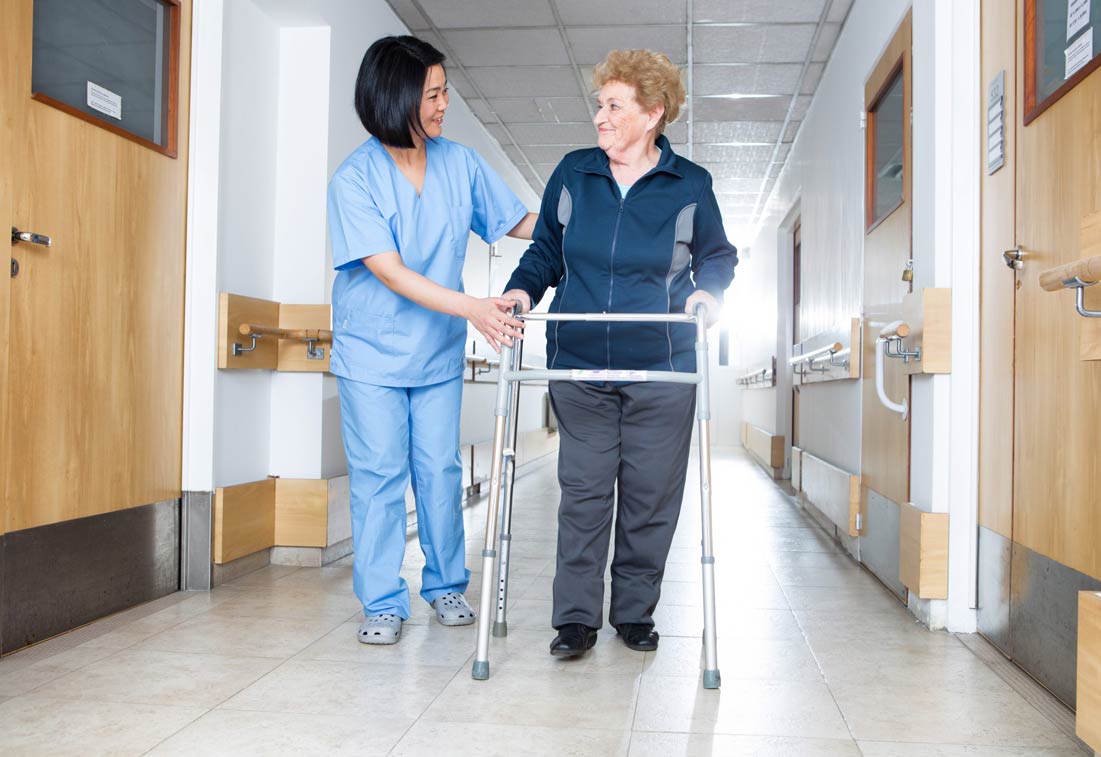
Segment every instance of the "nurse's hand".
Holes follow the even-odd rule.
[[[523,323],[510,315],[515,304],[512,300],[501,298],[477,298],[469,297],[465,305],[463,315],[485,338],[489,344],[496,352],[500,352],[500,345],[512,346],[514,338],[522,338]]]
[[[521,314],[529,312],[531,307],[530,297],[526,291],[519,289],[514,289],[506,292],[502,295],[502,299],[509,300],[519,303],[521,307],[520,312]]]

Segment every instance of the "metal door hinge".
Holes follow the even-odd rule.
[[[855,520],[855,525],[857,532],[862,531],[863,525],[863,520],[862,513],[857,513]]]
[[[861,110],[859,120],[859,125],[862,130],[866,129],[867,123],[867,112]]]

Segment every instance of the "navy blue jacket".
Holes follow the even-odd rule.
[[[557,288],[549,311],[587,313],[681,313],[689,296],[699,288],[719,299],[732,280],[738,252],[726,237],[708,171],[673,152],[664,135],[655,141],[662,153],[656,166],[632,185],[623,199],[610,170],[608,157],[599,147],[571,152],[558,165],[546,186],[532,242],[505,288],[524,290],[536,304],[549,286]],[[551,322],[547,324],[548,369],[695,370],[695,326],[690,324]]]

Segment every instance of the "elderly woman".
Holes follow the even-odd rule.
[[[737,261],[735,248],[727,241],[708,171],[674,153],[662,131],[677,115],[685,97],[678,69],[664,55],[646,50],[613,50],[595,70],[597,148],[572,152],[558,165],[547,185],[532,242],[506,287],[503,298],[519,301],[524,312],[539,301],[548,287],[557,288],[550,312],[688,313],[704,302],[713,321]],[[554,656],[577,657],[593,646],[603,619],[604,574],[614,513],[616,517],[609,621],[631,650],[653,651],[659,643],[653,617],[683,495],[695,404],[695,386],[685,384],[609,382],[550,382],[550,394],[561,435],[558,472],[561,491],[552,623],[558,633],[549,650]],[[572,321],[547,325],[549,369],[615,369],[695,371],[694,329],[682,324],[591,323]]]

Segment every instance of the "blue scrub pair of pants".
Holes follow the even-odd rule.
[[[338,379],[343,435],[349,475],[354,556],[353,587],[367,615],[390,613],[407,619],[411,613],[407,582],[399,575],[405,553],[407,524],[405,494],[410,481],[415,495],[419,541],[426,560],[422,573],[422,597],[429,603],[449,591],[465,592],[470,575],[465,566],[465,542],[461,501],[461,462],[459,454],[459,422],[463,381],[461,377],[424,387],[383,387],[342,378]]]

